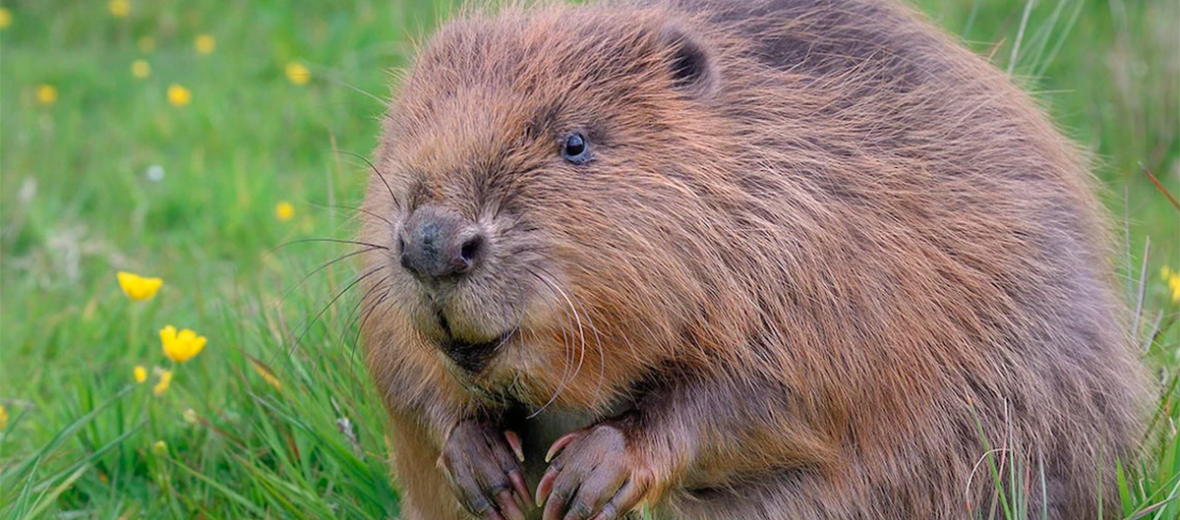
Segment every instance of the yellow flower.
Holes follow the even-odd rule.
[[[108,9],[113,16],[121,18],[126,16],[130,13],[131,7],[129,0],[111,0],[108,4]]]
[[[0,430],[6,429],[9,417],[7,412],[5,408],[0,404]]]
[[[273,372],[259,362],[251,360],[251,366],[263,379],[267,383],[278,391],[282,391],[282,384],[274,374]]]
[[[277,204],[275,210],[275,217],[281,222],[286,222],[291,220],[295,215],[295,208],[290,202],[282,201]]]
[[[159,373],[160,378],[156,385],[153,388],[153,393],[157,396],[162,395],[170,386],[173,376],[173,372],[170,370],[160,370]]]
[[[126,295],[136,301],[149,299],[153,297],[162,285],[162,279],[158,278],[144,277],[128,272],[120,271],[117,274],[118,283]]]
[[[137,46],[141,52],[145,53],[149,53],[153,51],[155,47],[155,42],[153,37],[149,36],[141,36],[137,41]]]
[[[1165,265],[1161,268],[1160,273],[1161,280],[1165,282],[1165,283],[1169,282],[1171,278],[1173,273],[1170,268],[1170,267]]]
[[[178,331],[173,325],[169,325],[160,330],[160,335],[165,355],[170,359],[176,362],[182,363],[197,355],[205,347],[206,338],[202,336],[197,336],[193,330],[185,329]]]
[[[43,84],[38,86],[35,93],[36,99],[39,103],[46,106],[53,105],[59,96],[57,90],[53,85]]]
[[[134,77],[141,79],[147,78],[151,72],[150,64],[146,60],[138,59],[131,63],[131,71]]]
[[[297,85],[303,85],[308,83],[311,78],[311,74],[308,68],[302,64],[297,62],[292,62],[286,65],[285,72],[286,76],[291,83]]]
[[[152,444],[151,450],[152,454],[158,456],[162,456],[168,454],[168,446],[163,440],[159,440]]]
[[[1172,272],[1167,284],[1171,294],[1171,304],[1180,304],[1180,272]]]
[[[206,34],[200,34],[195,41],[195,49],[201,54],[210,54],[216,49],[216,40],[212,35]]]
[[[188,105],[191,101],[192,95],[190,90],[178,84],[173,84],[168,87],[167,94],[168,101],[174,106],[181,107]]]
[[[135,378],[136,383],[142,383],[146,381],[148,375],[145,367],[141,366],[135,366],[133,370],[134,380]]]
[[[10,26],[12,22],[12,16],[10,11],[6,8],[0,7],[0,29],[6,28]]]

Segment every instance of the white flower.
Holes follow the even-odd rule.
[[[164,179],[165,172],[163,167],[159,165],[153,164],[146,169],[145,175],[148,180],[154,182],[160,182]]]

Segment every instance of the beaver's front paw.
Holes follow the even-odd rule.
[[[534,507],[523,475],[523,470],[519,463],[523,461],[520,439],[512,432],[502,432],[494,426],[476,421],[465,421],[458,424],[447,437],[439,463],[461,503],[469,512],[481,519],[498,520],[525,520],[522,509]]]
[[[602,423],[564,436],[556,441],[550,449],[546,460],[553,459],[538,485],[536,500],[538,504],[545,504],[543,520],[613,520],[623,517],[640,503],[653,484],[653,473],[648,466],[628,449],[624,428],[616,424]],[[552,459],[559,452],[559,457]]]

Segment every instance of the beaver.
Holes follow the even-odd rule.
[[[1135,455],[1145,377],[1131,348],[1125,307],[1116,294],[1107,228],[1082,156],[1017,85],[907,8],[886,0],[657,0],[573,6],[543,4],[470,11],[436,31],[397,86],[373,159],[359,237],[378,253],[363,255],[363,337],[368,368],[386,406],[405,519],[611,519],[636,517],[695,519],[971,519],[1005,511],[1052,519],[1111,517],[1117,511],[1116,466]]]

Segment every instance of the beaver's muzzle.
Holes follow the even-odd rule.
[[[407,221],[399,238],[400,264],[425,283],[433,284],[446,280],[456,280],[471,272],[483,256],[485,237],[476,224],[454,211],[434,206],[423,206],[416,209]]]

